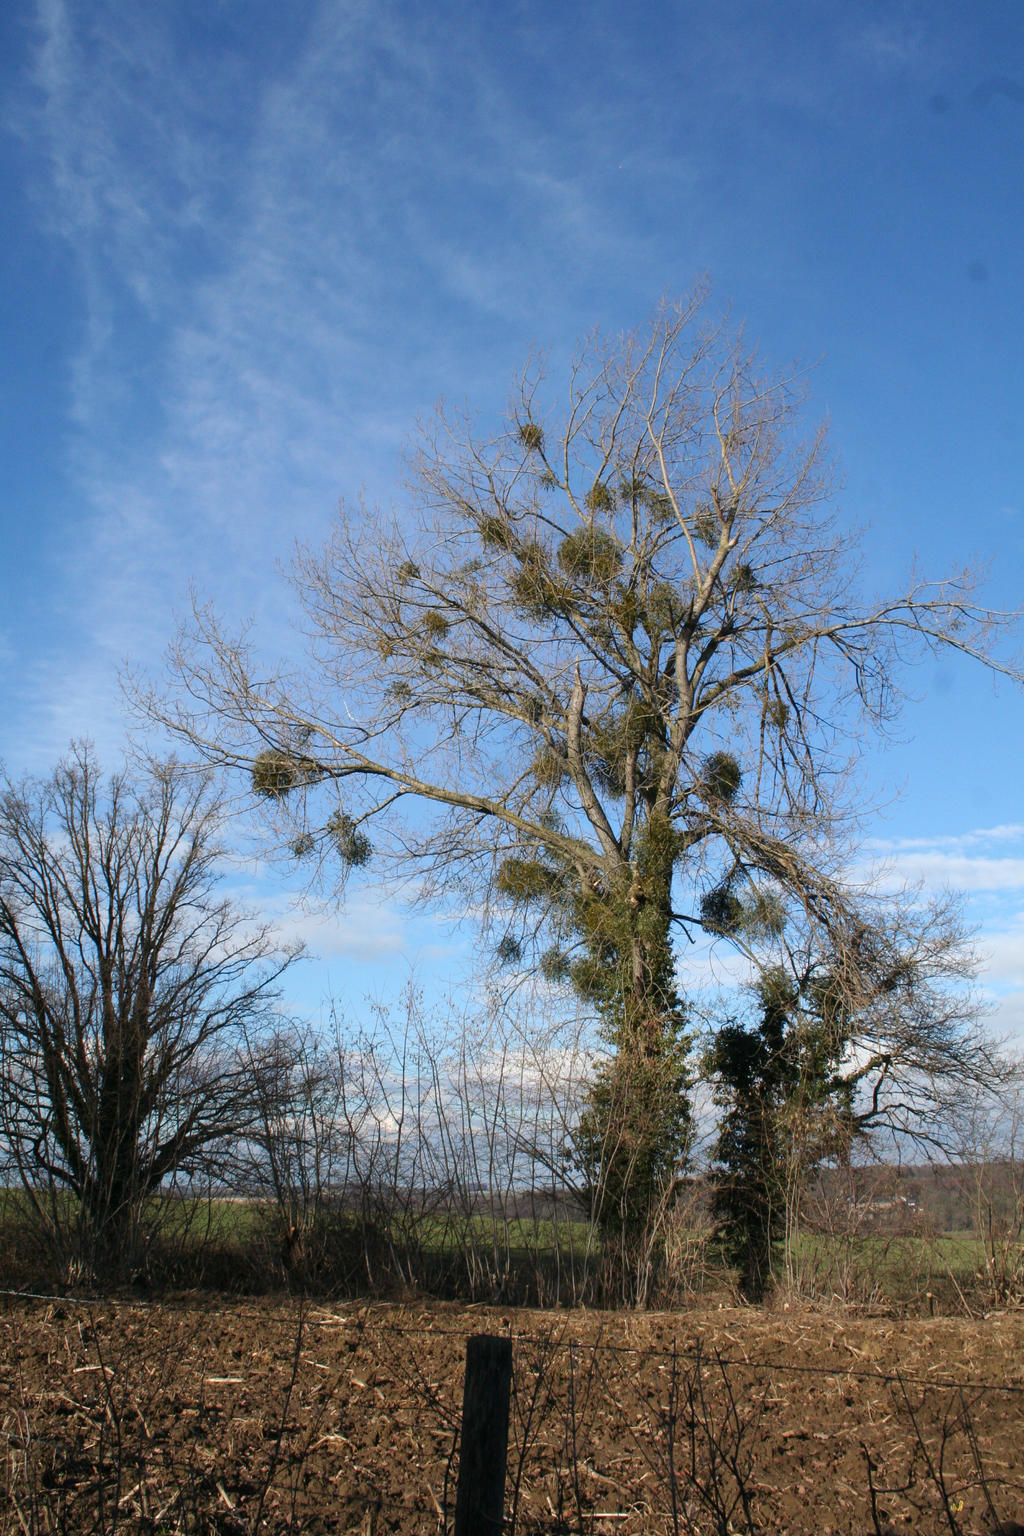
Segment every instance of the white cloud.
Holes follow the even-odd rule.
[[[374,960],[406,953],[409,947],[406,927],[399,914],[385,906],[357,900],[345,903],[344,908],[331,912],[311,912],[298,909],[275,921],[275,930],[283,943],[301,942],[307,947],[310,957],[323,961],[342,959]]]
[[[1024,913],[1021,913],[1010,927],[986,931],[979,937],[977,945],[979,953],[983,958],[985,978],[990,985],[1000,988],[1024,988]]]
[[[1008,823],[989,828],[977,828],[966,832],[928,837],[901,837],[886,839],[876,838],[868,841],[867,847],[882,852],[897,853],[914,850],[961,850],[980,844],[1007,844],[1024,840],[1024,823]]]
[[[726,944],[713,941],[702,935],[695,935],[695,942],[682,944],[677,949],[676,975],[680,985],[686,993],[709,992],[737,993],[752,981],[753,971],[749,961]]]
[[[921,73],[930,61],[922,27],[909,22],[907,18],[898,16],[863,25],[856,34],[856,44],[864,57],[874,65],[884,76],[891,72],[911,70],[916,74]]]
[[[1024,889],[1024,858],[975,858],[949,853],[922,851],[897,855],[887,866],[900,880],[910,883],[922,882],[926,888],[933,890],[947,887],[966,892],[1006,891]]]
[[[866,853],[878,855],[877,859],[858,868],[857,877],[868,881],[880,881],[887,888],[920,883],[927,890],[934,891],[949,888],[967,893],[1006,892],[1024,889],[1024,824],[1006,823],[990,827],[975,828],[964,832],[902,838],[872,839],[866,845]]]
[[[986,1021],[988,1030],[995,1038],[1005,1040],[1008,1051],[1012,1054],[1024,1053],[1024,990],[997,997],[992,1012]]]

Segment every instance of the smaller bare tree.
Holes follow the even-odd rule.
[[[206,781],[171,765],[136,783],[122,773],[104,783],[89,747],[77,745],[48,780],[5,784],[0,800],[0,1136],[9,1168],[23,1188],[28,1209],[70,1273],[114,1279],[136,1265],[148,1200],[172,1177],[197,1171],[217,1146],[238,1135],[252,1116],[252,1092],[236,1046],[269,1018],[276,980],[293,955],[278,949],[268,930],[214,894],[219,872],[218,805]]]
[[[1024,1062],[1017,1060],[997,1089],[983,1084],[971,1095],[963,1095],[956,1111],[952,1152],[956,1183],[961,1199],[970,1211],[975,1234],[982,1246],[983,1265],[977,1275],[986,1306],[1018,1305],[1024,1300]]]

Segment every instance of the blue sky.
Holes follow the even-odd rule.
[[[841,516],[865,528],[865,581],[896,586],[912,561],[939,575],[971,559],[990,562],[993,605],[1017,606],[1024,572],[1024,370],[1019,301],[1024,288],[1024,9],[1002,3],[723,0],[720,5],[375,0],[171,0],[157,7],[112,0],[23,2],[0,9],[0,335],[0,465],[5,556],[0,587],[0,750],[12,774],[47,769],[75,734],[89,734],[114,762],[126,730],[118,679],[124,661],[157,668],[191,581],[231,619],[250,614],[272,650],[290,614],[278,569],[296,540],[319,540],[341,495],[402,503],[401,445],[441,394],[495,417],[531,348],[547,350],[553,376],[583,333],[638,325],[664,293],[683,294],[701,272],[773,364],[809,364],[813,412],[828,416],[842,468]],[[921,667],[900,739],[869,757],[869,791],[890,809],[869,830],[900,871],[967,889],[1003,1025],[1024,1034],[1024,810],[1019,793],[1024,703],[963,666]],[[330,986],[358,995],[425,961],[438,972],[465,959],[465,940],[365,889],[344,915],[314,925]]]

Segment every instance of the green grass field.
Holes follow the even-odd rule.
[[[385,1291],[391,1283],[453,1298],[485,1299],[487,1293],[547,1297],[564,1282],[569,1296],[595,1294],[590,1283],[602,1267],[601,1247],[593,1226],[580,1216],[503,1219],[497,1214],[458,1215],[398,1207],[362,1216],[352,1210],[328,1211],[291,1247],[286,1240],[287,1220],[275,1205],[241,1198],[158,1198],[147,1203],[142,1220],[148,1263],[161,1284],[203,1284],[258,1291],[302,1278],[328,1287]],[[776,1262],[780,1285],[808,1298],[926,1310],[982,1307],[1013,1299],[1024,1264],[1020,1247],[989,1250],[975,1234],[906,1232],[902,1233],[800,1234]],[[656,1262],[659,1292],[670,1302],[698,1292],[728,1291],[733,1280],[707,1230],[675,1230]],[[45,1259],[46,1242],[24,1191],[0,1190],[0,1245],[10,1261],[2,1267],[26,1273]],[[75,1215],[69,1199],[52,1207],[55,1221],[70,1230]]]

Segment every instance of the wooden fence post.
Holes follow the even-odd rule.
[[[512,1367],[512,1342],[509,1338],[478,1334],[467,1339],[466,1366],[454,1530],[454,1536],[500,1536],[503,1522]]]

